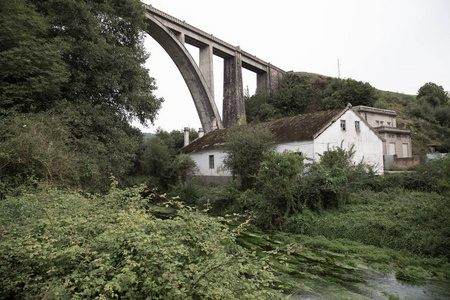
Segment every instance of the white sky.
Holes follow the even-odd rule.
[[[221,39],[286,71],[302,71],[338,77],[338,58],[340,62],[340,78],[350,78],[369,83],[378,89],[415,95],[420,87],[427,82],[433,82],[444,87],[446,91],[450,91],[450,0],[279,0],[275,1],[261,0],[232,0],[222,1],[200,0],[143,0],[148,4]],[[168,131],[190,127],[197,130],[201,125],[190,93],[176,66],[159,44],[147,35],[145,46],[151,56],[147,62],[151,77],[155,78],[158,89],[154,94],[165,99],[155,124],[141,129],[145,132],[155,132],[158,127]],[[214,57],[215,97],[218,108],[222,114],[223,72],[223,59]],[[256,75],[244,69],[244,86],[253,94],[256,87]],[[198,49],[188,46],[193,58],[198,62]]]

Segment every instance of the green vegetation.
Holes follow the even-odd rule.
[[[267,289],[275,280],[266,260],[236,244],[235,240],[245,224],[232,230],[223,223],[224,219],[210,217],[203,213],[152,193],[147,197],[139,196],[146,191],[141,188],[118,190],[114,183],[106,195],[84,195],[40,186],[21,190],[19,195],[6,197],[0,203],[0,299],[117,299],[273,299],[273,294]],[[165,206],[155,206],[156,202],[171,206],[174,213],[168,218],[156,217],[157,213],[166,211]]]
[[[137,157],[139,146],[142,141],[141,133],[129,125],[129,121],[136,119],[142,122],[153,121],[162,101],[152,94],[156,87],[144,64],[148,55],[144,51],[143,40],[144,10],[139,0],[125,0],[119,4],[113,1],[18,1],[6,0],[0,4],[2,19],[0,58],[1,66],[0,79],[0,178],[12,184],[25,181],[31,177],[61,185],[80,188],[94,192],[107,190],[111,173],[123,184],[130,173]]]
[[[234,176],[238,175],[244,188],[252,187],[254,179],[253,178],[256,173],[263,158],[263,152],[269,149],[273,140],[273,136],[266,128],[257,128],[253,129],[246,126],[236,126],[230,130],[226,139],[225,153],[227,153],[227,156],[223,163],[226,168],[230,169]]]
[[[251,131],[247,126],[236,127],[227,138],[226,165],[239,180],[225,186],[199,186],[185,178],[196,167],[189,157],[178,153],[183,144],[183,134],[178,131],[167,132],[161,129],[151,138],[144,141],[143,134],[129,125],[131,120],[153,121],[163,101],[152,94],[156,86],[143,65],[148,55],[143,47],[144,11],[140,1],[5,0],[1,2],[0,89],[0,299],[269,299],[310,295],[326,298],[338,296],[355,299],[378,297],[399,298],[397,292],[367,284],[375,277],[389,276],[426,287],[431,280],[444,288],[432,296],[448,299],[450,232],[450,156],[430,161],[406,173],[377,176],[363,163],[352,164],[353,152],[337,148],[324,152],[320,162],[311,163],[296,153],[277,153],[268,150],[273,136],[266,130]],[[343,80],[307,73],[288,73],[280,91],[256,94],[246,100],[247,120],[257,122],[321,110],[343,107],[349,103],[397,110],[399,125],[414,129],[413,148],[416,153],[427,153],[427,144],[438,144],[443,151],[450,145],[449,96],[440,86],[430,82],[420,88],[417,97],[375,90],[370,84],[349,79]]]

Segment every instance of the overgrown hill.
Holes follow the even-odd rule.
[[[412,139],[414,156],[430,152],[429,145],[437,145],[440,152],[447,152],[450,146],[450,98],[443,88],[432,83],[428,83],[418,89],[418,95],[410,95],[379,90],[366,83],[350,79],[340,79],[312,73],[300,72],[288,72],[281,88],[278,92],[260,93],[246,99],[246,107],[247,119],[250,123],[267,121],[300,114],[343,107],[349,103],[354,106],[363,105],[386,109],[394,110],[398,113],[397,126],[403,128],[410,128],[413,132]]]

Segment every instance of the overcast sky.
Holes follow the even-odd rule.
[[[221,39],[286,71],[302,71],[338,77],[338,59],[341,78],[349,78],[369,83],[378,89],[415,95],[420,87],[427,82],[433,82],[444,87],[446,91],[450,91],[450,0],[279,0],[275,1],[261,0],[232,0],[222,1],[200,0],[145,0],[144,2]],[[150,76],[155,78],[158,89],[154,94],[165,99],[155,124],[141,129],[146,132],[155,132],[158,126],[167,131],[182,130],[184,126],[198,129],[201,125],[191,95],[178,69],[159,44],[147,35],[145,46],[150,55],[147,65],[150,71]],[[223,72],[223,59],[214,57],[215,103],[222,114]],[[248,87],[250,94],[255,92],[257,75],[244,69],[244,87]],[[198,61],[198,50],[192,46],[188,48],[194,59]]]

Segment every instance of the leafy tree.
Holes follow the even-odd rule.
[[[146,141],[144,145],[144,149],[140,160],[140,164],[143,168],[145,174],[157,179],[155,183],[146,183],[149,184],[157,184],[157,187],[165,191],[169,190],[169,186],[178,184],[185,175],[195,168],[195,162],[187,155],[179,155],[174,148],[170,148],[169,145],[174,146],[176,145],[172,143],[171,135],[164,131],[158,131],[156,136]]]
[[[449,104],[450,100],[448,93],[444,91],[443,87],[431,82],[424,84],[418,91],[417,98],[420,101],[424,101],[428,103],[434,107],[441,105],[444,105]]]
[[[298,154],[290,152],[282,153],[278,153],[274,151],[268,151],[264,153],[264,159],[260,165],[256,178],[257,182],[256,189],[264,197],[251,209],[256,211],[257,221],[263,228],[281,229],[282,231],[284,220],[293,214],[297,214],[302,212],[301,202],[298,197],[299,193],[299,179],[304,170],[304,157]]]
[[[266,128],[247,126],[234,126],[229,132],[226,138],[225,152],[227,155],[224,160],[224,164],[234,175],[238,175],[241,181],[242,186],[246,189],[252,186],[254,182],[254,176],[257,172],[264,157],[264,152],[268,150],[272,143],[273,139],[273,135]]]
[[[147,120],[153,121],[157,111],[160,107],[162,99],[157,99],[152,93],[156,88],[154,84],[154,79],[149,76],[148,70],[143,66],[148,56],[143,46],[144,8],[139,0],[112,1],[79,1],[59,0],[41,1],[33,0],[41,12],[49,18],[53,29],[53,35],[65,41],[68,46],[63,50],[63,59],[68,66],[71,75],[69,81],[64,85],[63,96],[70,101],[91,103],[95,105],[100,105],[111,114],[119,115],[127,121],[136,118],[144,124]]]
[[[369,83],[358,81],[351,79],[333,79],[331,83],[327,87],[324,91],[324,97],[322,105],[324,109],[328,109],[343,108],[349,103],[354,106],[361,105],[369,106],[373,106],[373,105],[377,99],[377,94],[376,89],[372,87]]]
[[[61,86],[68,82],[69,76],[68,68],[62,58],[62,53],[66,48],[66,43],[52,35],[49,19],[36,12],[34,5],[24,0],[5,0],[0,2],[0,13],[2,17],[0,21],[0,67],[0,110],[15,109],[19,111],[30,112],[42,111],[51,107],[53,103],[61,97]]]

